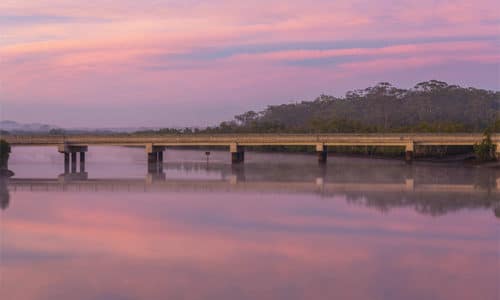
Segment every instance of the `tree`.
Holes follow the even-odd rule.
[[[237,121],[242,125],[250,125],[251,122],[257,119],[258,115],[256,112],[252,111],[248,111],[248,112],[238,115],[234,117],[236,121]]]
[[[8,160],[10,155],[11,149],[10,144],[4,140],[0,140],[0,169],[8,169]]]
[[[57,128],[52,128],[54,129],[50,129],[49,132],[50,135],[65,135],[65,131],[63,129]]]
[[[488,161],[495,160],[495,155],[496,145],[493,144],[489,130],[485,131],[483,140],[478,145],[477,142],[474,146],[474,151],[480,161]]]
[[[473,88],[466,88],[436,80],[417,83],[414,88],[406,89],[398,88],[387,82],[381,82],[374,86],[347,92],[344,97],[335,97],[322,94],[312,101],[296,101],[292,103],[277,105],[270,105],[260,112],[250,111],[235,116],[234,120],[221,123],[217,126],[200,129],[194,133],[339,133],[355,132],[360,133],[383,132],[481,132],[490,127],[495,132],[500,132],[500,92]],[[191,133],[185,129],[162,129],[161,133]]]

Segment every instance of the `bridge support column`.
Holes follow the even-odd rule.
[[[72,173],[76,173],[77,165],[77,152],[71,152],[71,171]]]
[[[70,167],[70,154],[68,153],[64,153],[64,174],[69,173]]]
[[[327,150],[327,146],[323,144],[317,144],[316,146],[316,150],[318,158],[318,163],[321,164],[326,164],[327,162],[327,158],[328,154]]]
[[[80,172],[83,173],[85,172],[85,152],[80,152]]]
[[[405,150],[405,161],[408,163],[412,163],[414,155],[414,143],[412,142],[410,142],[406,145]]]
[[[153,144],[149,144],[147,145],[146,146],[146,151],[148,159],[148,173],[151,174],[158,174],[163,173],[163,152],[166,148],[162,146],[154,146]]]
[[[230,144],[231,161],[233,165],[234,164],[243,163],[244,161],[244,147],[238,145],[234,143],[235,144]]]
[[[88,146],[76,146],[67,144],[63,144],[58,147],[58,152],[63,153],[64,155],[64,173],[77,173],[77,154],[80,153],[80,171],[81,173],[85,172],[85,154],[88,150]]]
[[[148,160],[148,164],[156,164],[157,162],[157,153],[149,153],[147,154]]]

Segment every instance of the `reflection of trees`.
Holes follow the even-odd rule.
[[[496,216],[498,217],[500,213],[500,201],[497,197],[497,194],[491,194],[486,191],[483,193],[475,194],[449,193],[441,192],[437,193],[429,192],[397,192],[393,193],[379,192],[362,193],[350,192],[346,193],[348,203],[374,208],[382,212],[386,212],[394,208],[402,208],[407,207],[412,208],[419,213],[426,215],[437,216],[443,215],[448,213],[466,209],[493,209]]]
[[[10,195],[7,187],[6,180],[7,179],[1,178],[0,179],[0,208],[3,210],[7,209],[9,205],[10,199]]]
[[[260,182],[277,183],[290,182],[292,188],[294,183],[314,182],[318,177],[323,179],[323,183],[337,183],[400,184],[404,184],[406,179],[411,178],[418,189],[419,184],[438,185],[469,185],[474,187],[475,191],[471,193],[464,192],[442,191],[437,192],[427,191],[384,191],[342,192],[350,203],[356,204],[386,212],[399,207],[409,207],[422,214],[435,216],[466,209],[492,209],[497,217],[500,213],[500,200],[496,200],[499,195],[491,192],[499,188],[496,181],[500,176],[500,171],[496,169],[482,168],[467,168],[460,164],[437,165],[433,164],[424,164],[409,166],[392,161],[382,160],[337,159],[334,155],[327,166],[319,167],[315,164],[291,163],[287,162],[257,163],[245,163],[244,167],[232,167],[226,164],[211,163],[211,170],[220,172],[224,178],[230,175],[236,176],[239,182]],[[207,167],[203,163],[179,163],[170,165],[167,169],[181,169],[187,171],[199,171]],[[338,192],[325,190],[321,192],[324,197],[339,195]]]
[[[313,182],[317,177],[322,177],[325,182],[344,183],[404,183],[406,178],[410,178],[419,184],[470,184],[482,189],[488,189],[496,186],[496,178],[500,178],[500,170],[485,168],[467,168],[460,164],[452,165],[423,164],[408,166],[398,161],[339,158],[335,156],[330,157],[328,165],[320,167],[315,163],[315,157],[311,156],[310,160],[314,163],[295,163],[275,161],[274,156],[264,157],[259,163],[249,162],[245,163],[244,177],[246,181],[295,182]],[[194,172],[203,172],[218,173],[225,177],[239,174],[234,174],[234,168],[228,164],[211,162],[208,169],[206,162],[166,162],[164,171],[175,170],[183,171],[187,173]]]
[[[193,162],[165,163],[166,170],[181,170],[187,173],[205,171],[221,174],[221,180],[211,180],[182,179],[179,184],[173,178],[165,179],[165,174],[161,173],[161,177],[148,177],[152,190],[200,191],[255,192],[274,192],[319,194],[323,197],[346,195],[347,202],[385,212],[395,208],[410,208],[422,214],[435,216],[466,209],[491,209],[498,218],[500,214],[500,200],[498,196],[500,187],[497,180],[500,176],[500,169],[469,168],[459,165],[435,165],[421,164],[410,166],[401,163],[378,160],[339,160],[319,168],[317,164],[278,162],[247,163],[242,165],[232,165],[220,163],[211,163],[209,167],[204,163]],[[128,190],[132,187],[136,186],[145,191],[144,182],[140,180],[135,182],[128,180],[114,179],[110,182],[104,181],[87,181],[86,172],[82,178],[74,174],[70,177],[59,178],[57,182],[69,183],[73,180],[79,182],[77,186],[78,190],[88,184],[88,188],[92,190],[94,185],[99,185],[99,190],[107,185],[112,191],[115,186],[125,186]],[[4,181],[0,186],[0,197],[2,208],[8,207],[9,195]],[[10,185],[17,180],[11,179]]]

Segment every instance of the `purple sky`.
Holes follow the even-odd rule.
[[[177,0],[114,1],[52,0],[25,1],[5,0],[0,2],[0,86],[1,118],[25,122],[40,122],[69,127],[181,126],[212,125],[248,110],[261,110],[268,105],[313,99],[322,93],[340,96],[350,89],[363,88],[385,80],[402,87],[411,87],[423,80],[437,79],[456,84],[498,90],[500,51],[500,16],[497,0],[348,1],[304,0],[281,1]]]

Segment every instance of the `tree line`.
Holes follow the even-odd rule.
[[[414,88],[406,89],[397,88],[386,82],[382,82],[372,87],[348,92],[344,97],[321,95],[312,101],[303,101],[289,104],[271,105],[259,112],[251,111],[235,116],[233,120],[222,122],[217,126],[202,128],[165,128],[154,132],[168,134],[195,133],[356,133],[401,132],[483,132],[487,129],[492,132],[500,132],[500,92],[448,84],[441,81],[432,80],[416,84]],[[153,132],[154,131],[143,131],[139,133]]]

